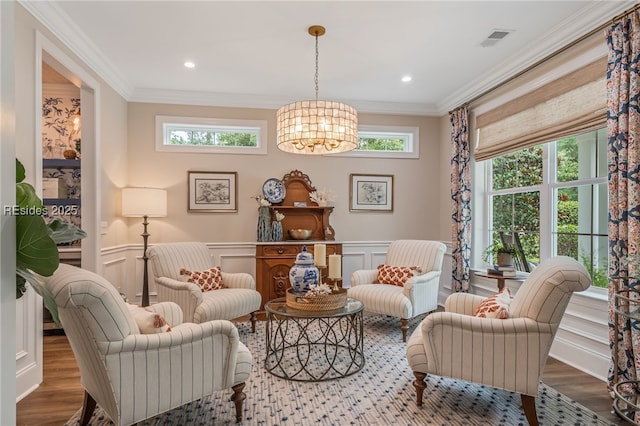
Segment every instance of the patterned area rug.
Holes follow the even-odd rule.
[[[252,333],[248,324],[238,324],[241,338],[254,355],[253,373],[245,388],[244,425],[471,425],[528,425],[520,405],[520,395],[492,388],[429,375],[422,409],[416,406],[412,372],[408,365],[397,318],[364,315],[365,364],[362,370],[345,378],[315,383],[291,381],[277,378],[264,369],[265,345],[265,322],[259,323],[256,334]],[[229,389],[142,422],[138,425],[235,425],[235,407],[229,399],[233,391]],[[536,400],[538,416],[542,425],[605,425],[609,424],[591,411],[541,383],[540,394]],[[98,406],[91,420],[91,425],[107,426],[113,424]],[[80,409],[66,424],[77,425]],[[410,332],[418,324],[419,318],[410,322]]]

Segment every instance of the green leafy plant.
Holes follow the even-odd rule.
[[[483,252],[482,258],[487,264],[492,265],[497,264],[498,254],[503,253],[514,255],[515,251],[512,247],[505,247],[499,239],[494,238],[492,242]]]
[[[59,255],[57,244],[72,242],[86,237],[86,233],[73,224],[57,219],[47,223],[43,216],[47,211],[33,186],[23,181],[26,175],[24,167],[20,161],[16,158],[16,204],[14,213],[16,217],[16,295],[19,299],[26,291],[27,281],[43,299],[45,306],[49,311],[55,323],[59,324],[56,304],[51,293],[43,286],[40,277],[45,276],[51,276],[59,266]]]

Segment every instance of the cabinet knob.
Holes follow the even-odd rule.
[[[279,254],[283,254],[284,252],[284,248],[282,247],[278,247],[277,252]]]

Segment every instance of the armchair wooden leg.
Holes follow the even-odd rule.
[[[521,394],[521,400],[525,415],[526,418],[530,426],[539,426],[536,410],[535,397],[528,395]]]
[[[423,404],[423,393],[426,388],[426,384],[425,380],[427,376],[427,374],[419,372],[414,371],[413,373],[416,378],[413,382],[413,384],[416,389],[416,402],[418,407],[421,407]]]
[[[96,402],[90,394],[85,390],[84,395],[84,399],[80,419],[80,425],[83,426],[88,425],[91,417],[94,411],[96,406]]]
[[[401,341],[406,342],[406,337],[408,328],[407,319],[401,319],[401,327],[403,339],[403,340]]]
[[[243,403],[246,398],[246,395],[243,391],[244,387],[245,387],[245,383],[241,383],[232,387],[234,393],[231,397],[231,400],[234,402],[236,410],[236,422],[238,423],[242,421],[243,414],[242,416]]]
[[[256,331],[256,326],[257,316],[256,311],[250,313],[250,319],[252,327],[252,332],[255,333]]]

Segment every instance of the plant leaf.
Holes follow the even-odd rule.
[[[33,186],[26,182],[16,183],[16,202],[17,206],[23,209],[34,209],[33,213],[43,213],[43,205],[41,200],[37,195]]]
[[[69,222],[63,221],[59,219],[56,219],[48,224],[48,232],[50,236],[56,244],[69,243],[86,237],[87,236],[86,232]]]
[[[22,163],[16,158],[16,183],[20,183],[21,182],[25,179],[26,175],[25,169]]]
[[[48,230],[43,218],[39,216],[29,215],[18,215],[16,218],[16,233],[17,237],[16,246],[16,264],[18,268],[29,269],[38,274],[45,276],[50,276],[57,268],[59,264],[59,256],[58,249],[55,242],[48,234]]]
[[[32,185],[26,182],[16,183],[16,201],[18,208],[18,213],[16,217],[16,264],[18,268],[27,269],[44,276],[50,276],[57,268],[59,264],[59,253],[55,242],[49,235],[47,224],[42,216],[44,209],[41,201]]]

